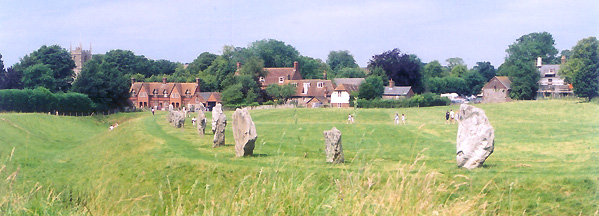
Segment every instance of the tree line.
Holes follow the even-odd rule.
[[[221,55],[204,52],[188,64],[163,60],[152,60],[128,50],[111,50],[104,54],[97,54],[85,64],[80,74],[74,79],[73,69],[75,65],[67,50],[57,45],[43,46],[22,58],[13,66],[5,68],[0,56],[0,89],[32,89],[43,88],[52,93],[61,93],[73,92],[87,95],[97,109],[108,109],[126,106],[131,77],[146,82],[160,82],[164,76],[171,82],[195,82],[196,77],[200,79],[201,92],[222,92],[223,103],[233,104],[248,104],[256,102],[284,101],[293,94],[293,86],[269,86],[263,91],[260,87],[259,77],[266,75],[264,68],[279,67],[293,67],[293,62],[299,62],[300,72],[304,79],[321,79],[326,71],[327,79],[340,78],[366,78],[358,93],[353,94],[358,98],[370,100],[380,98],[384,87],[390,80],[394,81],[396,86],[412,86],[413,91],[418,94],[429,92],[438,94],[454,92],[463,95],[477,95],[486,82],[496,75],[508,76],[512,82],[510,95],[513,99],[524,100],[534,99],[538,88],[539,74],[535,66],[536,57],[542,57],[544,64],[557,64],[562,55],[569,59],[560,71],[560,75],[573,84],[575,94],[580,97],[591,99],[599,96],[599,60],[598,41],[594,36],[580,40],[571,50],[563,50],[559,56],[552,35],[546,32],[523,35],[507,48],[505,62],[497,69],[487,61],[479,61],[470,70],[460,57],[445,59],[445,67],[437,59],[425,64],[416,54],[407,54],[396,48],[373,56],[365,68],[360,68],[348,50],[331,51],[325,61],[302,55],[292,46],[273,39],[258,40],[245,47],[224,46]],[[241,68],[237,71],[237,62],[241,62]]]

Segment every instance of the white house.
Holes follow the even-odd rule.
[[[331,107],[349,107],[350,100],[350,96],[351,92],[358,91],[360,85],[364,82],[365,78],[335,78],[334,81],[337,86],[331,95]]]

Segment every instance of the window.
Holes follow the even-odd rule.
[[[303,83],[303,88],[301,93],[303,94],[307,94],[308,90],[310,86],[310,83]]]
[[[179,93],[174,93],[170,96],[173,98],[179,98],[180,97]]]
[[[552,79],[548,79],[548,82],[551,83],[552,83]]]
[[[298,83],[290,83],[295,87],[297,87]]]
[[[153,92],[154,95],[158,94],[158,93],[157,89],[154,89]]]
[[[142,92],[142,94],[141,92],[139,96],[142,97],[147,97],[148,96],[146,92]]]
[[[136,95],[136,94],[135,90],[133,90],[132,89],[131,96],[135,97]]]
[[[189,93],[189,89],[187,89],[185,93],[187,95],[191,94]]]
[[[167,97],[167,91],[165,88],[163,91],[164,97]]]
[[[279,83],[283,83],[284,81],[284,77],[279,77]]]
[[[261,82],[265,82],[265,78],[264,77],[260,77],[259,80]]]
[[[323,82],[317,82],[317,88],[322,88],[323,86]]]

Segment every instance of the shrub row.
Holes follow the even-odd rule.
[[[87,95],[79,93],[52,93],[47,89],[41,87],[34,89],[10,89],[0,90],[0,111],[29,112],[50,112],[54,111],[65,112],[88,112],[94,110],[94,104]]]
[[[448,106],[451,102],[449,99],[433,93],[423,93],[425,94],[415,95],[409,99],[391,100],[384,100],[379,98],[373,100],[357,99],[357,106],[360,108],[394,108],[417,107],[440,106]]]

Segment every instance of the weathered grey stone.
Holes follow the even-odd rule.
[[[344,157],[341,138],[341,132],[337,129],[334,126],[331,130],[325,131],[324,130],[325,146],[326,160],[327,162],[336,163],[344,163]]]
[[[221,114],[224,115],[222,109],[222,105],[220,104],[216,104],[216,105],[212,110],[212,128],[212,132],[215,133],[216,125],[217,120],[218,122],[219,117]]]
[[[232,127],[235,143],[235,149],[237,157],[246,156],[252,155],[255,146],[255,142],[257,138],[257,134],[256,130],[255,125],[247,109],[246,108],[240,109],[238,107],[231,117],[233,122]]]
[[[204,111],[204,107],[202,103],[200,103],[200,105],[197,109],[196,107],[196,112],[198,113],[196,122],[197,124],[197,129],[201,136],[202,134],[202,137],[205,133],[206,123],[206,119]]]
[[[470,105],[462,104],[458,113],[459,125],[457,135],[456,158],[458,167],[463,167],[469,169],[481,167],[487,158],[493,153],[494,147],[494,129],[490,124],[485,112],[481,109]]]
[[[226,115],[222,112],[218,117],[217,121],[213,124],[215,125],[213,128],[214,134],[213,147],[217,147],[224,146],[225,144],[225,130],[227,122]]]
[[[171,122],[174,127],[179,128],[180,128],[184,127],[185,121],[185,114],[184,112],[172,111],[168,113],[171,115]]]

